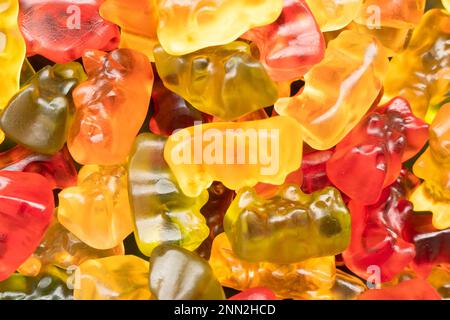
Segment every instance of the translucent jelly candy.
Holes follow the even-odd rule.
[[[67,188],[59,193],[58,221],[76,236],[91,247],[98,249],[110,249],[119,245],[132,231],[132,219],[129,202],[127,188],[127,178],[125,168],[120,166],[102,167],[94,165],[87,165],[82,168],[78,175],[78,186]]]
[[[51,186],[45,178],[35,173],[30,173],[6,171],[0,171],[0,253],[0,281],[7,279],[33,252],[39,244],[43,237],[45,232],[49,225],[53,215],[54,205],[53,195]]]
[[[79,300],[149,300],[151,296],[148,284],[148,277],[149,263],[142,259],[132,255],[126,255],[124,256],[114,256],[98,259],[87,260],[76,269],[74,280],[74,299]]]
[[[450,49],[449,32],[450,34],[450,13],[437,9],[432,9],[425,14],[421,20],[419,25],[414,31],[407,47],[402,53],[394,57],[390,63],[384,84],[384,101],[397,96],[405,97],[411,104],[412,110],[416,116],[431,122],[436,113],[436,109],[432,107],[441,102],[449,89],[450,77],[450,59],[448,53]]]
[[[80,58],[84,50],[89,49],[94,49],[110,51],[117,47],[119,39],[119,30],[117,26],[103,19],[98,12],[100,4],[104,0],[86,0],[75,2],[71,0],[48,0],[44,1],[28,0],[20,0],[20,11],[19,22],[21,27],[21,31],[27,43],[27,55],[33,55],[38,54],[58,63],[64,63]]]
[[[156,7],[158,14],[158,27],[157,32],[158,38],[165,51],[174,55],[186,54],[207,47],[226,44],[236,39],[251,28],[268,24],[276,20],[280,14],[283,6],[283,0],[261,0],[257,1],[235,0],[195,0],[187,1],[155,0]]]
[[[20,274],[14,274],[4,281],[0,282],[0,300],[73,300],[73,292],[67,285],[69,277],[65,272],[55,267],[47,267],[42,273],[34,277],[25,276]]]
[[[415,174],[424,181],[418,189],[411,195],[410,199],[413,204],[416,211],[429,211],[433,212],[433,225],[439,229],[445,229],[450,227],[450,104],[447,104],[440,109],[430,127],[430,139],[429,146],[425,152],[421,155],[414,165],[413,169]]]
[[[237,41],[223,46],[207,48],[187,55],[179,56],[173,56],[168,54],[159,46],[155,48],[154,52],[156,67],[159,75],[167,88],[173,91],[185,99],[196,108],[201,111],[225,120],[232,120],[251,112],[271,105],[275,102],[278,96],[277,88],[268,75],[263,67],[250,53],[250,47],[244,42]]]
[[[156,31],[158,20],[153,0],[104,0],[100,7],[100,14],[104,19],[112,22],[120,26],[120,40],[119,47],[133,49],[142,52],[152,59],[153,55],[153,48],[158,42]]]
[[[181,130],[170,136],[164,149],[164,157],[169,166],[177,179],[181,189],[187,196],[197,196],[214,181],[220,181],[227,187],[233,190],[246,186],[252,186],[259,182],[278,184],[283,183],[287,175],[300,167],[302,150],[302,138],[301,129],[297,122],[289,117],[282,117],[279,116],[262,120],[243,122],[219,122],[194,126]]]
[[[253,262],[264,261],[276,263],[291,263],[317,257],[334,255],[343,251],[348,245],[350,238],[350,215],[338,191],[333,188],[328,188],[309,195],[304,194],[297,185],[288,185],[279,191],[277,195],[267,200],[258,197],[250,187],[241,189],[225,215],[224,227],[235,253],[239,258]]]
[[[13,171],[32,172],[37,173],[45,177],[52,186],[53,189],[63,189],[75,185],[77,180],[77,173],[74,162],[68,151],[65,147],[60,151],[53,155],[46,155],[35,153],[21,146],[18,145],[0,154],[0,170],[5,171]]]
[[[265,26],[252,29],[244,34],[242,38],[255,42],[258,47],[261,61],[271,78],[276,81],[287,81],[301,78],[313,65],[317,63],[323,58],[325,47],[324,39],[312,14],[304,0],[284,0],[284,6],[281,14],[276,21],[271,24]]]
[[[337,145],[334,153],[326,165],[328,176],[332,183],[352,199],[356,200],[360,203],[372,204],[377,202],[383,189],[393,183],[399,175],[402,167],[402,163],[412,157],[423,148],[428,138],[428,124],[413,115],[408,102],[401,98],[396,98],[384,105],[379,107],[368,113],[354,129]]]
[[[390,56],[402,51],[407,43],[409,33],[419,22],[424,12],[426,0],[402,0],[398,1],[384,0],[366,0],[360,8],[355,19],[357,30],[363,33],[373,34],[379,40],[387,50]]]
[[[309,297],[309,292],[321,289],[325,290],[333,287],[335,278],[335,260],[333,256],[309,259],[302,262],[287,264],[276,264],[264,262],[257,263],[253,263],[241,260],[235,255],[227,238],[224,232],[214,239],[212,248],[211,257],[209,261],[219,282],[224,286],[240,290],[256,287],[265,287],[273,291],[279,299],[305,299]]]
[[[376,290],[369,290],[359,296],[358,300],[441,300],[441,298],[437,291],[427,282],[424,280],[418,279],[413,280],[405,281],[397,285]]]
[[[149,285],[152,293],[152,298],[160,300],[221,300],[225,299],[225,295],[221,286],[215,277],[212,269],[208,262],[199,257],[194,253],[179,247],[170,245],[162,245],[153,250],[150,260]]]
[[[306,2],[311,9],[320,27],[322,32],[338,30],[343,28],[351,22],[356,16],[363,0],[348,0],[344,1],[336,0],[306,0]]]
[[[48,267],[52,265],[65,270],[72,271],[74,266],[78,266],[85,261],[91,259],[96,259],[111,256],[124,254],[124,247],[122,243],[111,249],[101,250],[90,247],[79,239],[72,233],[61,225],[55,217],[46,232],[44,238],[31,257],[21,265],[18,271],[22,274],[29,276],[36,276]]]
[[[85,51],[83,57],[83,63],[88,75],[88,80],[80,84],[73,92],[75,107],[75,117],[68,135],[68,147],[71,154],[78,163],[84,164],[115,165],[124,163],[130,151],[134,139],[145,119],[149,105],[153,81],[153,74],[149,60],[144,54],[128,49],[119,49],[108,53],[92,50]]]
[[[334,40],[329,43],[325,53],[325,58],[311,69],[305,76],[305,87],[294,97],[279,99],[274,106],[278,114],[291,116],[298,120],[303,129],[305,142],[317,150],[324,150],[329,149],[335,145],[358,123],[374,102],[379,93],[388,64],[388,60],[382,48],[377,40],[367,35],[359,34],[355,31],[344,31]]]
[[[0,68],[2,77],[2,81],[0,81],[0,110],[4,108],[11,97],[19,90],[21,69],[25,56],[26,46],[19,29],[18,20],[19,4],[17,0],[0,0]]]
[[[28,82],[10,101],[0,117],[0,126],[8,138],[36,152],[47,154],[54,154],[62,148],[66,142],[67,134],[73,119],[74,111],[72,96],[72,91],[80,81],[84,81],[86,76],[81,65],[75,62],[45,67],[32,77]]]
[[[161,244],[175,244],[194,251],[209,234],[204,216],[199,211],[208,199],[208,194],[205,190],[196,197],[188,197],[182,193],[174,176],[164,159],[163,152],[167,138],[144,132],[137,137],[130,155],[128,167],[128,182],[131,205],[134,217],[135,238],[141,252],[150,257],[154,248]]]

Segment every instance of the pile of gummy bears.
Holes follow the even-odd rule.
[[[0,0],[0,299],[398,299],[450,299],[450,0],[387,0]]]

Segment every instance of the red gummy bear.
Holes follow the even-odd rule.
[[[228,300],[277,300],[277,298],[273,292],[269,289],[261,287],[256,287],[258,288],[251,288],[244,291],[229,298]]]
[[[53,216],[54,206],[54,200],[51,186],[47,180],[39,174],[8,171],[0,171],[0,178],[0,281],[7,279],[35,250],[43,238],[44,234],[50,223]]]
[[[417,154],[428,140],[428,124],[414,116],[408,103],[405,99],[396,97],[383,106],[377,108],[363,118],[361,122],[336,146],[336,150],[332,157],[327,163],[327,174],[333,184],[352,199],[356,200],[361,204],[373,204],[377,202],[383,189],[393,183],[397,178],[401,170],[402,163]]]
[[[327,161],[331,158],[333,154],[333,150],[327,150],[323,151],[314,151],[303,155],[302,163],[301,167],[303,174],[303,183],[301,187],[302,190],[307,193],[312,193],[332,185],[326,173],[326,165]]]
[[[255,42],[260,52],[260,59],[271,78],[275,81],[286,81],[299,79],[315,64],[323,59],[325,47],[325,41],[317,23],[309,8],[304,0],[284,0],[284,6],[281,14],[276,21],[268,25],[251,29],[242,36],[242,38]]]
[[[72,159],[66,146],[64,148],[53,155],[44,155],[33,152],[21,146],[17,145],[9,150],[0,154],[0,167],[2,171],[13,171],[32,172],[37,173],[45,177],[51,185],[53,189],[63,189],[77,184],[77,173],[73,159]]]
[[[350,246],[342,253],[346,265],[349,269],[362,278],[367,279],[374,274],[374,267],[378,268],[381,282],[389,281],[413,261],[415,254],[415,247],[407,235],[409,226],[408,220],[413,214],[413,205],[406,199],[408,190],[406,190],[411,175],[405,169],[396,183],[384,189],[377,203],[368,206],[355,200],[349,201],[349,208],[352,218],[352,225]]]
[[[427,281],[419,279],[414,279],[412,280],[404,281],[394,286],[377,289],[368,290],[361,294],[358,298],[358,300],[442,300],[439,294]]]
[[[99,7],[104,0],[85,0],[75,4],[73,0],[20,0],[19,26],[26,42],[28,56],[39,54],[57,63],[63,63],[79,59],[85,49],[95,49],[109,51],[117,48],[119,41],[120,35],[118,26],[103,19],[99,14]]]

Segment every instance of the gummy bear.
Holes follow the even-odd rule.
[[[158,73],[167,88],[173,91],[185,99],[197,109],[201,111],[225,120],[232,120],[251,112],[274,104],[278,96],[277,88],[261,64],[251,56],[249,45],[239,40],[223,46],[207,48],[187,55],[179,56],[172,56],[165,52],[161,46],[157,46],[154,51],[155,62]]]
[[[430,139],[429,146],[414,164],[413,170],[417,177],[424,179],[424,181],[415,192],[411,195],[410,200],[414,205],[415,211],[429,211],[433,212],[433,225],[439,229],[445,229],[450,227],[450,102],[441,108],[432,122],[430,129]]]
[[[153,74],[149,60],[145,55],[130,49],[118,49],[109,53],[92,50],[84,51],[83,62],[88,75],[88,80],[80,84],[73,92],[76,112],[74,122],[69,131],[68,142],[68,147],[71,154],[78,163],[84,164],[115,165],[124,163],[130,151],[134,139],[146,117],[149,105],[153,82]]]
[[[63,271],[55,267],[47,267],[41,274],[34,277],[25,276],[20,274],[13,274],[11,277],[4,281],[0,282],[0,300],[73,300],[73,292],[68,288],[67,283],[69,279],[68,275]]]
[[[127,174],[125,168],[121,166],[102,167],[95,165],[88,165],[81,168],[78,177],[78,185],[74,187],[66,188],[59,193],[58,221],[66,228],[86,244],[97,249],[109,249],[118,246],[132,231],[132,217],[128,198],[127,183]]]
[[[78,62],[71,62],[66,64],[45,67],[32,77],[30,81],[12,98],[0,116],[0,126],[8,138],[34,151],[45,154],[54,154],[60,150],[66,142],[67,134],[73,118],[73,108],[72,91],[78,83],[87,78],[82,67]]]
[[[141,252],[150,257],[154,248],[161,244],[173,243],[194,251],[209,234],[204,216],[199,211],[208,199],[208,194],[205,190],[196,197],[185,196],[181,191],[175,178],[163,157],[163,152],[166,138],[149,133],[142,133],[136,139],[130,155],[128,167],[128,185],[132,210],[134,217],[135,238]]]
[[[92,259],[84,262],[75,270],[74,285],[74,300],[149,300],[151,296],[148,284],[148,279],[149,263],[146,261],[133,255],[127,255],[123,256],[114,256],[98,259]]]
[[[169,166],[176,177],[182,191],[188,196],[197,196],[214,181],[220,181],[229,189],[236,190],[245,186],[252,186],[259,182],[275,184],[280,184],[284,182],[287,175],[300,167],[302,151],[302,133],[299,124],[290,117],[278,116],[262,120],[243,122],[219,122],[199,125],[180,130],[168,138],[164,151],[164,157]]]
[[[388,71],[384,82],[384,101],[388,100],[396,96],[401,96],[410,102],[414,114],[430,123],[434,118],[436,111],[433,106],[441,101],[449,90],[450,76],[450,59],[448,53],[450,49],[449,32],[450,34],[450,13],[437,9],[433,9],[425,13],[419,24],[414,31],[407,47],[402,53],[394,57],[390,63]]]
[[[27,53],[29,56],[37,54],[41,55],[57,63],[63,63],[75,60],[81,57],[85,49],[95,49],[109,51],[117,48],[119,37],[119,30],[117,26],[103,19],[99,14],[99,7],[103,0],[86,0],[75,2],[71,0],[49,0],[45,1],[27,0],[20,0],[20,9],[19,22],[21,30],[27,44]]]
[[[236,256],[244,260],[254,262],[264,261],[283,264],[297,262],[312,258],[335,255],[343,251],[348,245],[350,238],[350,229],[351,217],[338,191],[333,188],[327,188],[309,195],[302,193],[299,186],[293,185],[287,185],[279,191],[277,195],[267,200],[257,196],[254,190],[250,188],[241,189],[225,215],[224,228]]]
[[[119,47],[133,49],[143,53],[153,60],[153,47],[158,44],[156,32],[158,22],[153,0],[104,0],[100,7],[100,14],[103,18],[116,24],[121,27],[120,36],[120,40]]]
[[[315,64],[322,60],[325,48],[325,41],[313,16],[308,6],[304,0],[284,0],[284,6],[281,14],[276,21],[268,25],[252,29],[240,37],[255,42],[258,48],[260,55],[260,60],[270,76],[275,81],[292,81],[300,78]]]
[[[283,9],[283,0],[262,0],[254,1],[232,0],[193,0],[187,1],[155,0],[156,8],[158,15],[158,26],[157,31],[158,39],[165,51],[173,55],[181,55],[193,52],[208,47],[227,44],[235,40],[248,30],[252,28],[269,24],[277,19]]]
[[[7,279],[33,252],[37,247],[44,236],[44,234],[49,225],[53,215],[54,205],[53,195],[51,186],[45,178],[35,173],[30,173],[7,171],[0,171],[0,281]]]
[[[196,251],[202,258],[209,259],[213,240],[219,234],[224,232],[223,225],[223,220],[227,210],[232,201],[235,196],[235,192],[225,187],[222,183],[215,181],[208,189],[209,196],[208,201],[201,209],[201,213],[205,218],[210,231],[208,236],[202,243]]]
[[[232,249],[225,232],[214,238],[211,255],[209,262],[219,282],[224,286],[240,290],[256,287],[264,287],[273,291],[279,299],[305,299],[309,297],[309,291],[321,289],[325,290],[333,287],[335,278],[335,260],[333,256],[309,259],[301,262],[289,264],[276,264],[264,262],[253,263],[238,259]]]
[[[367,280],[373,273],[373,267],[377,265],[381,282],[385,282],[390,280],[412,262],[416,252],[414,245],[406,234],[409,225],[407,221],[413,213],[413,205],[406,199],[407,191],[404,184],[408,177],[407,171],[403,171],[395,183],[383,190],[377,203],[370,205],[365,204],[352,199],[348,206],[352,217],[351,236],[350,246],[344,251],[343,256],[346,265],[352,272]]]
[[[361,121],[337,146],[333,155],[326,165],[328,177],[334,185],[351,198],[363,204],[372,204],[377,202],[383,189],[392,184],[397,178],[400,173],[403,163],[422,149],[428,138],[428,124],[413,115],[408,102],[402,98],[395,98],[386,104],[375,109],[366,115]]]
[[[316,150],[327,150],[335,145],[358,123],[377,97],[382,85],[382,81],[388,65],[388,60],[383,49],[375,38],[350,30],[341,32],[336,39],[329,42],[324,59],[313,67],[305,76],[305,86],[296,96],[288,98],[280,98],[274,106],[278,114],[291,116],[298,120],[303,129],[305,142]]]
[[[194,253],[182,248],[171,245],[161,245],[153,250],[150,260],[149,285],[152,294],[152,298],[159,300],[225,300],[225,295],[223,289],[215,277],[212,269],[206,260],[204,260]]]
[[[26,47],[25,42],[20,32],[18,22],[19,4],[17,0],[0,0],[0,68],[2,76],[2,81],[0,81],[0,110],[4,108],[12,96],[19,90],[20,84],[20,78],[22,66],[25,57]]]

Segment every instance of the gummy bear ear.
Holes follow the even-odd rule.
[[[91,49],[89,50],[85,50],[82,57],[83,64],[85,68],[87,74],[90,75],[95,72],[98,68],[99,66],[103,65],[104,58],[107,54],[108,53],[98,50]]]

